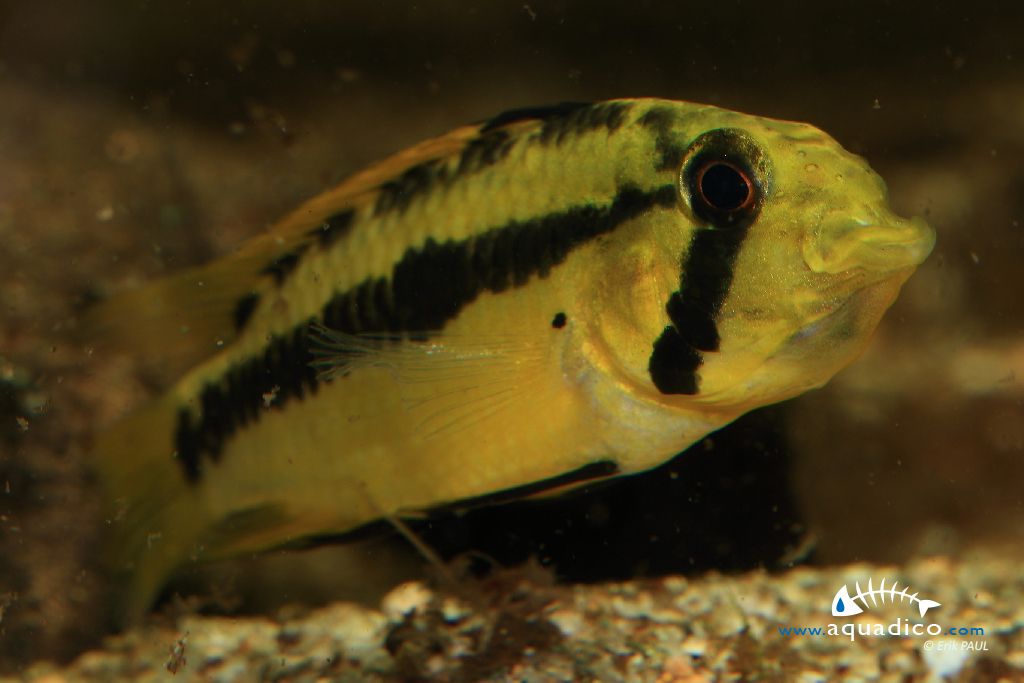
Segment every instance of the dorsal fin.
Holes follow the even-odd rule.
[[[239,320],[250,316],[262,285],[260,271],[275,258],[275,253],[286,250],[286,245],[275,245],[274,240],[260,237],[265,253],[249,244],[244,252],[118,293],[109,299],[99,302],[85,312],[79,328],[80,337],[95,348],[120,350],[136,354],[162,381],[169,382],[194,365],[217,352],[235,338]]]
[[[95,346],[115,348],[141,354],[159,377],[170,380],[232,342],[266,289],[296,264],[302,253],[313,244],[328,245],[353,227],[357,216],[408,201],[410,196],[428,189],[431,182],[484,167],[507,148],[513,131],[538,126],[542,120],[511,118],[496,129],[491,123],[465,126],[392,155],[309,200],[275,224],[267,233],[245,242],[235,254],[120,294],[94,306],[82,319],[82,335]]]
[[[397,153],[357,173],[333,188],[324,192],[305,203],[271,228],[272,234],[284,237],[303,234],[309,230],[312,215],[318,217],[314,224],[333,214],[346,209],[358,209],[374,201],[379,194],[382,187],[423,164],[451,157],[463,151],[469,141],[474,139],[479,132],[480,126],[464,126],[441,136],[420,143]]]

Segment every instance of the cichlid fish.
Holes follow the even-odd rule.
[[[404,150],[313,199],[229,257],[109,300],[93,312],[91,328],[184,374],[165,395],[98,437],[95,449],[101,479],[110,493],[114,563],[126,573],[126,610],[138,614],[181,563],[274,547],[312,535],[345,533],[379,519],[498,494],[527,495],[654,467],[747,411],[819,387],[859,354],[900,288],[933,247],[934,233],[921,218],[902,219],[889,211],[884,183],[862,160],[811,125],[766,119],[692,103],[637,99],[511,111]]]

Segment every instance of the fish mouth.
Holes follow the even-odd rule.
[[[837,308],[812,322],[807,324],[800,328],[788,338],[783,346],[783,349],[788,349],[793,346],[816,336],[824,328],[828,326],[842,315],[850,305],[849,300]]]
[[[893,217],[885,221],[847,220],[840,224],[823,224],[814,239],[808,240],[803,247],[804,260],[812,272],[824,274],[837,274],[850,270],[861,269],[877,273],[891,273],[918,266],[929,256],[935,244],[935,231],[920,217],[905,219]]]
[[[821,386],[863,351],[872,336],[871,332],[896,297],[900,287],[915,269],[907,267],[896,276],[877,280],[861,286],[783,339],[751,373],[714,392],[700,394],[706,402],[750,407],[783,400]]]
[[[902,285],[914,271],[914,267],[910,266],[884,277],[873,278],[855,289],[840,302],[795,331],[783,346],[788,352],[825,334],[840,335],[843,329],[848,330],[851,336],[856,333],[856,329],[865,324],[865,319],[870,320],[872,325],[877,323],[896,297]]]
[[[813,338],[824,330],[833,328],[844,318],[852,314],[858,297],[867,289],[872,286],[868,285],[856,291],[837,306],[800,328],[790,336],[783,347],[787,348]]]
[[[807,375],[807,365],[831,368],[849,355],[850,343],[861,337],[869,337],[861,332],[865,324],[872,325],[871,315],[866,312],[880,302],[882,312],[898,291],[898,285],[893,289],[891,280],[877,280],[864,284],[859,283],[864,273],[841,281],[853,292],[841,294],[837,291],[826,299],[831,305],[822,302],[814,307],[815,313],[804,314],[811,319],[788,335],[776,337],[769,334],[753,342],[750,346],[764,348],[765,356],[755,365],[729,383],[710,390],[703,388],[695,397],[698,402],[723,406],[753,406],[751,396],[759,397],[758,401],[773,402],[794,396],[822,383],[818,378],[824,379],[834,374],[835,369],[811,373],[813,381],[795,381],[787,383],[788,389],[779,394],[776,387],[780,376],[792,374]]]

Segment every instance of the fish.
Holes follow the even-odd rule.
[[[623,99],[512,110],[400,151],[313,198],[228,256],[104,300],[87,315],[81,328],[114,350],[137,351],[169,377],[165,392],[95,437],[93,462],[108,499],[109,554],[125,615],[140,615],[182,565],[285,546],[307,538],[346,535],[383,519],[411,518],[437,508],[553,494],[594,481],[649,470],[748,411],[820,387],[860,354],[901,287],[934,247],[934,231],[921,217],[903,218],[890,211],[885,184],[862,159],[810,124],[769,119],[701,104],[659,99]]]

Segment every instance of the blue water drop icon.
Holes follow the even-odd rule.
[[[845,606],[842,598],[838,598],[836,605],[836,612],[840,614],[845,612]]]

